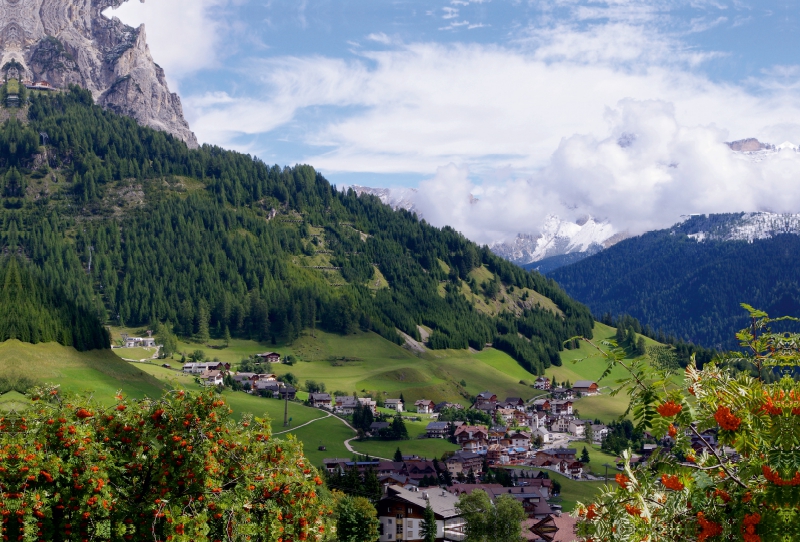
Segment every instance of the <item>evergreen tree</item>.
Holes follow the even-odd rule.
[[[399,447],[398,447],[395,452],[393,458],[394,462],[403,462],[403,456],[401,451]]]
[[[421,538],[423,542],[436,542],[437,534],[437,527],[435,514],[429,502],[426,505],[421,524]]]
[[[589,454],[587,448],[584,446],[582,450],[580,461],[580,462],[584,464],[589,464],[590,460]]]
[[[409,438],[408,431],[402,418],[399,414],[394,417],[391,426],[391,430],[394,438],[398,440],[408,440]]]

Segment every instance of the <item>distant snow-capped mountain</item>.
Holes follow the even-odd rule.
[[[798,152],[798,147],[792,143],[788,141],[776,146],[775,144],[763,143],[754,138],[750,138],[727,143],[729,148],[747,160],[758,163],[763,161],[781,152],[790,152],[794,153]]]
[[[538,235],[520,234],[511,242],[500,242],[490,245],[491,250],[500,256],[520,265],[524,265],[550,258],[578,253],[589,255],[596,253],[628,236],[620,233],[607,221],[598,221],[591,217],[575,222],[565,221],[554,215],[549,215],[545,220]]]
[[[783,234],[789,234],[800,235],[800,214],[782,214],[767,212],[755,212],[751,213],[737,213],[706,215],[693,215],[673,227],[673,231],[683,233],[699,241],[711,240],[716,241],[745,241],[752,242],[757,239],[767,239]]]
[[[411,188],[373,188],[354,185],[349,187],[353,189],[357,195],[368,194],[379,198],[381,202],[395,210],[404,209],[410,212],[417,212],[414,199],[418,193],[417,189]]]
[[[573,261],[600,251],[627,237],[627,234],[618,232],[608,221],[599,221],[591,217],[575,222],[565,221],[554,215],[546,217],[539,234],[520,233],[511,241],[499,241],[491,244],[490,249],[498,255],[520,265],[527,265],[545,259],[569,255],[574,256],[568,260]],[[385,204],[396,210],[401,208],[421,215],[416,204],[419,193],[415,188],[376,188],[357,186],[350,186],[358,195],[365,194],[377,197]],[[479,200],[472,199],[473,203]]]

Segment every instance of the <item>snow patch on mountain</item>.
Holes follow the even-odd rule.
[[[763,211],[765,212],[737,213],[709,215],[697,215],[689,217],[683,222],[677,224],[674,230],[679,231],[700,242],[707,241],[743,241],[752,242],[758,239],[766,239],[785,234],[800,235],[800,214],[782,214]]]
[[[618,232],[609,222],[587,217],[576,222],[563,220],[554,215],[549,215],[544,220],[538,233],[520,233],[512,240],[500,240],[488,245],[495,254],[520,265],[528,264],[556,256],[578,253],[594,254],[627,237],[626,232]],[[420,195],[419,190],[412,188],[376,188],[354,185],[349,187],[359,195],[365,194],[377,197],[385,204],[396,210],[401,209],[417,213],[421,219],[425,217],[419,212],[417,202]],[[477,204],[480,200],[471,195],[470,204]]]
[[[513,262],[522,265],[532,263],[547,258],[575,253],[594,254],[626,237],[624,234],[620,235],[612,225],[606,221],[599,221],[591,216],[576,222],[565,221],[554,215],[548,215],[544,221],[538,234],[518,234],[514,240],[509,242],[498,242],[490,245],[491,250],[500,256]]]

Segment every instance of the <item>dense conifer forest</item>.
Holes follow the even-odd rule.
[[[430,348],[482,348],[489,342],[507,351],[534,374],[559,361],[558,353],[564,340],[576,335],[590,336],[593,322],[589,309],[571,299],[554,281],[516,267],[471,242],[450,228],[436,229],[406,211],[395,212],[375,198],[336,189],[310,166],[282,167],[268,165],[250,156],[207,145],[191,151],[181,141],[94,106],[89,93],[74,87],[65,93],[31,96],[27,124],[9,120],[0,128],[0,175],[3,197],[0,218],[4,246],[18,245],[18,251],[38,269],[43,281],[108,323],[139,326],[168,321],[179,334],[203,339],[227,334],[265,341],[294,340],[304,328],[319,327],[341,333],[369,329],[397,343],[404,342],[397,330],[421,341],[419,324],[432,330],[427,340]],[[477,310],[473,299],[464,293],[466,285],[489,302],[501,291],[526,291],[523,299],[494,313]],[[476,269],[493,274],[493,280],[478,285],[470,273]],[[526,292],[552,303],[534,304]],[[47,134],[47,147],[39,146],[41,134]]]
[[[731,332],[748,326],[749,318],[741,303],[747,303],[776,316],[800,316],[800,277],[794,259],[800,251],[800,236],[782,235],[749,243],[745,241],[696,241],[680,231],[662,230],[626,240],[598,254],[574,264],[553,271],[549,276],[558,281],[570,295],[588,305],[596,315],[631,315],[649,330],[648,334],[663,342],[687,341],[711,348],[734,348],[738,346]]]

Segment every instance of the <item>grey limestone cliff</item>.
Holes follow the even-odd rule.
[[[128,0],[0,0],[0,63],[4,77],[13,76],[34,81],[45,81],[57,88],[77,84],[89,90],[98,104],[116,112],[134,118],[141,124],[170,133],[183,140],[191,147],[197,147],[197,141],[184,117],[179,96],[169,91],[163,70],[153,61],[146,43],[144,25],[135,30],[116,19],[103,16],[104,9],[117,6]]]

